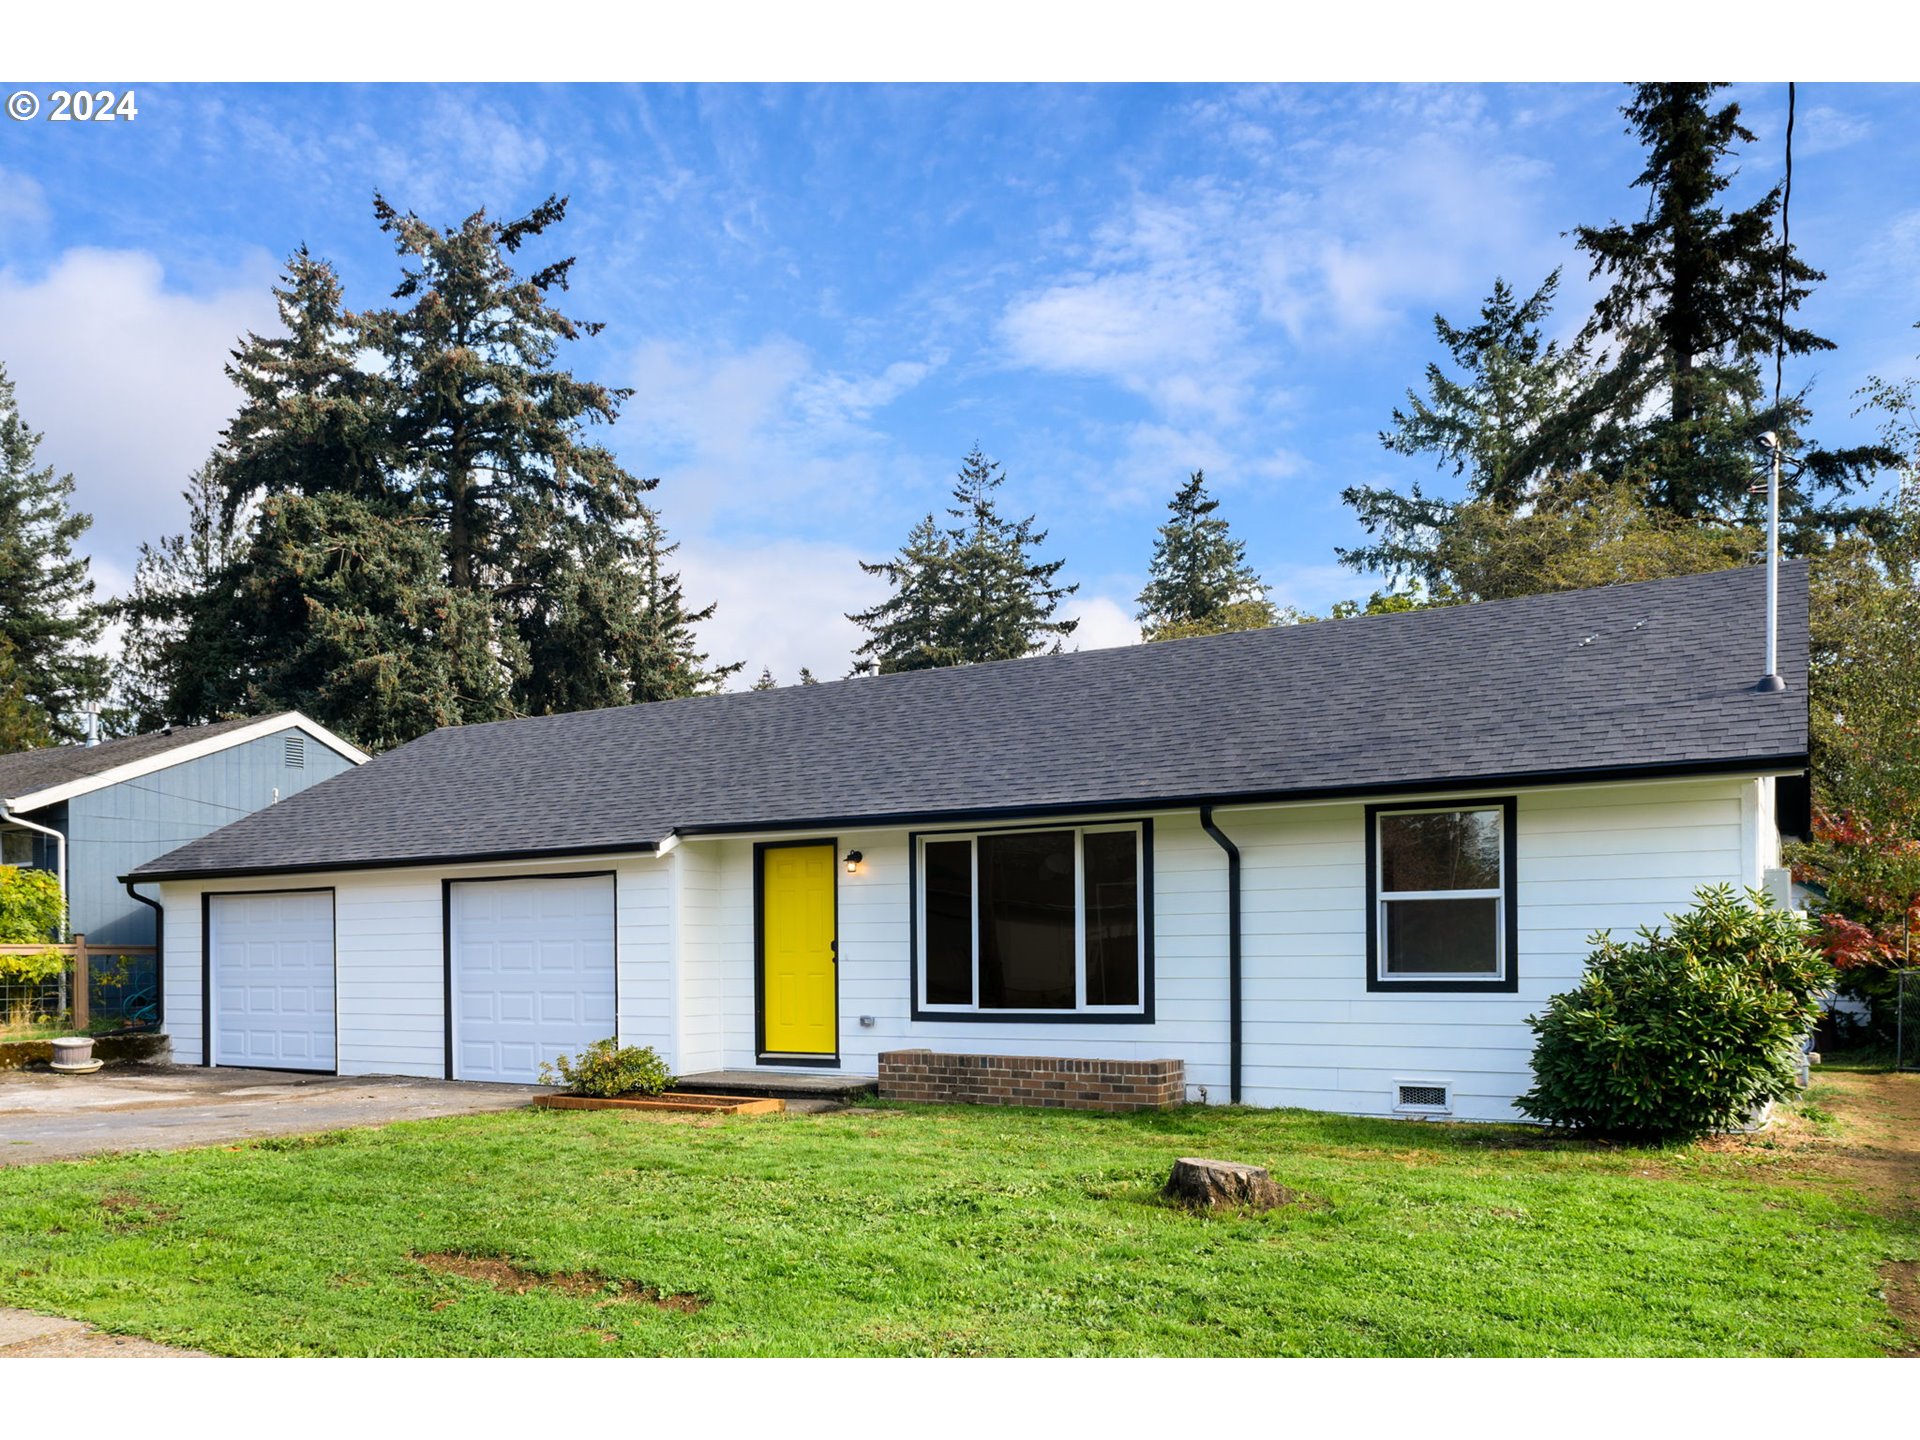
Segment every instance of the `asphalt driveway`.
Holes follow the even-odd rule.
[[[318,1132],[433,1117],[521,1108],[542,1091],[538,1087],[453,1082],[395,1077],[333,1077],[238,1069],[138,1065],[107,1068],[86,1077],[31,1071],[0,1072],[0,1167],[123,1151],[187,1148],[269,1136]]]

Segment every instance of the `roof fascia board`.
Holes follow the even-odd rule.
[[[1578,790],[1645,788],[1652,785],[1705,784],[1732,779],[1754,779],[1799,774],[1807,768],[1803,763],[1782,767],[1737,768],[1709,773],[1698,772],[1557,783],[1514,783],[1497,780],[1488,782],[1492,788],[1539,795]],[[1449,799],[1487,786],[1475,785],[1445,789],[1384,792],[1368,797],[1344,796],[1294,800],[1260,800],[1215,806],[1223,813],[1250,814],[1272,810],[1326,807],[1352,803],[1363,798],[1391,803]]]
[[[244,878],[407,869],[462,869],[491,870],[542,863],[611,858],[655,859],[667,851],[657,849],[653,841],[565,848],[540,848],[511,852],[486,852],[435,856],[353,861],[337,860],[311,863],[157,872],[132,872],[116,877],[121,884]]]
[[[298,712],[286,712],[252,724],[163,751],[111,769],[4,800],[6,806],[17,813],[37,809],[150,774],[296,727],[357,764],[362,764],[371,758],[348,742]]]

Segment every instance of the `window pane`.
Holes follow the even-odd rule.
[[[926,924],[926,1004],[972,1004],[972,867],[970,843],[942,841],[925,846]]]
[[[1082,842],[1086,897],[1086,1000],[1089,1005],[1130,1006],[1140,1004],[1139,965],[1139,884],[1136,833],[1129,831],[1086,834]]]
[[[1456,974],[1493,976],[1499,974],[1497,929],[1501,902],[1494,897],[1456,900],[1390,900],[1384,903],[1386,935],[1382,939],[1387,975]]]
[[[1384,892],[1498,888],[1500,884],[1500,811],[1483,810],[1411,814],[1382,814],[1377,819],[1380,842],[1380,887]]]
[[[1029,1009],[1072,1009],[1076,1005],[1074,855],[1073,832],[1052,832],[982,836],[978,840],[980,943],[980,1005],[984,1008]]]

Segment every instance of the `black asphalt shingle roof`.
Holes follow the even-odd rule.
[[[109,740],[91,746],[71,745],[25,750],[0,756],[0,799],[24,799],[38,792],[151,758],[274,717],[254,716]]]
[[[1807,753],[1807,597],[1804,565],[1782,567],[1780,693],[1761,693],[1765,572],[1758,568],[1474,605],[440,730],[146,864],[135,875],[179,877],[648,847],[671,834],[887,822],[1013,812],[1089,810],[1523,782],[1528,779],[1798,767]]]

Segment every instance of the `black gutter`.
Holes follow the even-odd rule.
[[[134,888],[135,882],[130,879],[123,879],[124,888],[131,898],[151,908],[155,913],[155,1030],[164,1034],[165,908],[160,901],[140,895]]]
[[[1212,804],[1203,804],[1199,811],[1199,821],[1202,827],[1227,855],[1228,894],[1229,1055],[1229,1103],[1240,1104],[1242,1091],[1242,931],[1241,908],[1241,857],[1239,849],[1214,822]]]
[[[1147,810],[1189,810],[1204,806],[1238,806],[1347,799],[1475,793],[1497,789],[1800,771],[1810,763],[1807,750],[1787,754],[1633,766],[1541,771],[1273,790],[1158,796],[1134,796],[1032,805],[972,807],[672,826],[670,836],[681,839],[793,831],[899,828],[1000,819],[1046,818]],[[141,869],[136,876],[141,881],[201,880],[332,871],[353,871],[653,852],[658,843],[648,840],[623,843],[609,841],[569,847],[537,847],[507,851],[390,857],[160,871]]]

